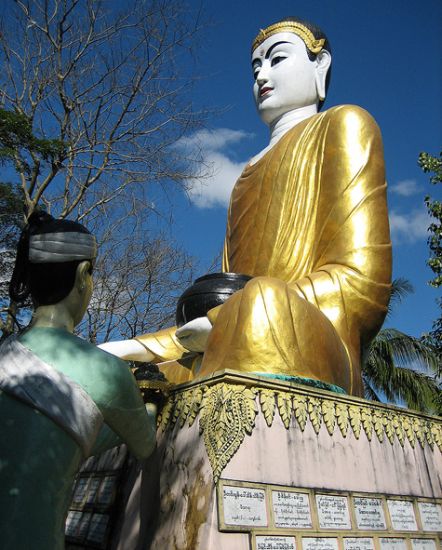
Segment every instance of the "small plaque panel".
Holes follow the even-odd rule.
[[[87,491],[87,489],[88,479],[82,478],[80,478],[76,484],[74,493],[72,501],[76,504],[81,504],[85,498]]]
[[[426,531],[442,532],[442,508],[440,504],[427,502],[418,502],[418,504],[423,530]]]
[[[256,550],[296,550],[296,541],[295,537],[291,536],[283,536],[261,535],[257,535],[255,539],[256,545]]]
[[[223,498],[224,518],[225,524],[235,526],[243,526],[264,527],[268,525],[266,503],[266,494],[264,489],[230,486],[224,485],[223,490]]]
[[[413,538],[412,540],[411,538],[412,548],[414,550],[436,550],[436,541],[432,539],[423,539]]]
[[[305,493],[301,493],[275,490],[272,493],[272,502],[275,527],[282,528],[312,528],[312,521],[310,508],[309,495]]]
[[[329,529],[351,529],[351,524],[348,506],[348,499],[344,496],[328,495],[318,494],[316,497],[316,501],[320,528]]]
[[[82,515],[80,511],[69,511],[66,520],[66,526],[65,531],[66,535],[73,537],[75,537],[77,532],[77,531],[81,518]]]
[[[409,501],[395,500],[387,500],[391,520],[393,529],[399,531],[417,531],[417,526],[414,512],[413,503]]]
[[[277,485],[245,481],[221,479],[217,486],[219,532],[250,532],[250,542],[252,550],[442,550],[438,537],[442,530],[442,500],[408,495],[389,495],[374,493],[352,492]],[[82,531],[84,518],[80,519],[70,516],[68,520],[68,531]],[[107,486],[102,490],[106,495],[111,489]]]
[[[117,484],[117,476],[105,476],[102,481],[100,487],[98,491],[98,503],[101,504],[108,505],[112,504],[116,492]]]
[[[374,550],[374,542],[372,538],[366,537],[344,537],[343,540],[344,546],[344,550]]]
[[[338,550],[338,539],[330,537],[302,537],[302,550]]]
[[[379,540],[380,550],[407,550],[407,545],[405,539],[399,538],[381,537]]]
[[[93,504],[95,501],[97,493],[99,487],[101,482],[101,478],[95,477],[94,477],[90,479],[90,481],[87,490],[86,503],[89,504]]]
[[[384,512],[382,505],[382,500],[378,498],[354,497],[354,505],[357,528],[363,530],[386,530],[386,524]]]
[[[86,536],[86,534],[89,528],[89,524],[91,516],[91,513],[85,512],[87,513],[82,513],[82,517],[80,519],[78,523],[76,536],[82,539]]]
[[[92,516],[89,528],[88,537],[89,541],[97,543],[101,545],[105,542],[106,532],[109,520],[109,516],[106,514],[101,514],[97,513]]]

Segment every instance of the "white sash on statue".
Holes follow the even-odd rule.
[[[38,410],[48,417],[69,433],[78,444],[87,458],[94,444],[103,423],[103,417],[98,407],[82,387],[68,376],[57,370],[40,359],[31,351],[20,343],[15,336],[11,336],[0,346],[0,389]]]

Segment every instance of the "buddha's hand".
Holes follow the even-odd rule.
[[[98,345],[99,348],[111,354],[123,359],[137,361],[143,361],[148,362],[154,360],[154,355],[151,353],[135,339],[131,339],[129,340],[125,340],[110,342],[108,342]]]
[[[207,317],[199,317],[187,323],[177,330],[175,334],[181,345],[190,351],[199,352],[204,352],[206,348],[208,337],[212,328],[212,324]]]

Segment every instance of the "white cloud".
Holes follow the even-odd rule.
[[[390,213],[389,217],[392,236],[396,242],[414,242],[426,238],[428,235],[427,229],[432,220],[425,209],[421,208],[422,209],[417,209],[405,214],[400,214],[393,210]]]
[[[418,184],[416,180],[408,179],[399,181],[399,182],[389,187],[391,193],[396,194],[400,196],[407,197],[417,194],[421,191]]]
[[[191,182],[191,187],[188,193],[192,202],[197,206],[201,208],[208,208],[216,206],[227,206],[230,198],[231,192],[236,181],[240,175],[245,165],[245,162],[236,162],[229,159],[226,154],[214,152],[207,152],[204,156],[204,160],[207,165],[211,167],[212,173],[207,177],[203,179],[194,178]]]
[[[188,148],[192,149],[196,147],[209,150],[220,150],[241,140],[251,135],[241,130],[234,130],[226,128],[221,128],[212,131],[208,130],[201,130],[188,137],[181,138],[176,145],[179,148],[185,149]]]
[[[244,168],[246,161],[237,161],[232,158],[230,147],[252,136],[244,131],[221,128],[213,131],[204,130],[197,132],[190,137],[182,138],[176,146],[181,149],[190,151],[194,150],[199,151],[203,164],[207,169],[204,177],[196,177],[186,182],[190,188],[188,192],[191,201],[199,208],[209,208],[217,206],[227,206],[233,186]]]

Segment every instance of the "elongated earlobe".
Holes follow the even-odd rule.
[[[316,62],[315,83],[318,96],[321,101],[325,100],[326,94],[326,80],[327,74],[331,64],[331,54],[327,50],[323,50],[317,55]]]

